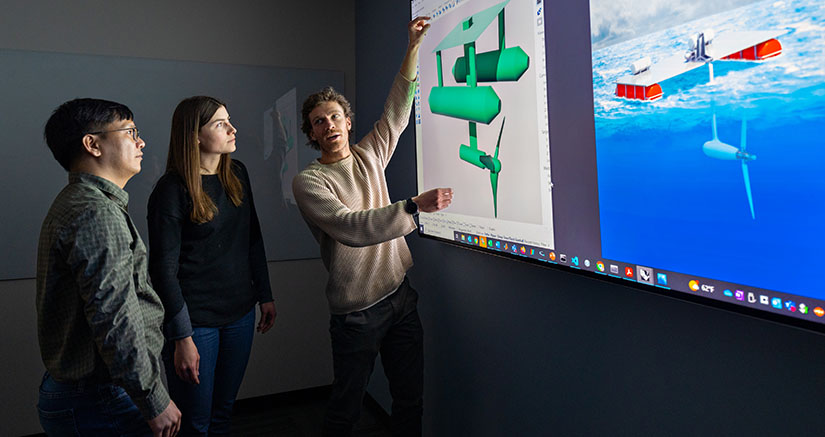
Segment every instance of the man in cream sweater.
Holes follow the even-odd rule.
[[[335,379],[324,423],[324,435],[350,435],[359,417],[361,405],[376,356],[380,353],[393,398],[392,423],[393,435],[421,435],[423,376],[423,332],[417,309],[417,293],[409,284],[406,273],[413,263],[404,236],[416,229],[414,217],[419,211],[434,212],[447,207],[451,203],[452,189],[437,188],[405,200],[390,202],[384,171],[408,122],[414,95],[419,47],[429,26],[427,17],[418,17],[408,24],[409,42],[400,72],[396,75],[381,118],[363,139],[353,146],[349,142],[353,115],[347,99],[329,87],[307,98],[302,109],[302,130],[310,140],[309,145],[321,151],[321,158],[307,166],[293,181],[293,190],[300,210],[321,248],[321,256],[329,274],[326,292],[331,314],[330,328]]]

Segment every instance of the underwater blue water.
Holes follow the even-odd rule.
[[[825,299],[823,255],[825,243],[825,2],[819,0],[759,2],[601,49],[593,53],[595,118],[601,228],[603,257],[709,278],[816,298]],[[686,52],[686,36],[711,28],[719,35],[727,31],[784,29],[785,33],[777,38],[783,46],[783,55],[763,62],[714,62],[715,81],[709,83],[707,66],[661,83],[665,97],[650,103],[628,101],[614,97],[616,79],[629,73],[630,63],[646,55],[655,60]],[[713,113],[717,118],[719,140],[739,148],[743,118],[747,120],[746,139],[748,152],[758,157],[748,165],[756,218],[751,217],[740,162],[712,159],[703,154],[702,145],[712,138],[711,121]]]

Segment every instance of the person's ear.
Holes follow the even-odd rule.
[[[350,117],[346,117],[346,122],[347,130],[348,132],[352,130],[352,124],[351,119]]]
[[[89,134],[85,134],[82,139],[84,150],[92,156],[96,158],[100,157],[102,155],[102,151],[100,147],[100,143],[95,135]]]

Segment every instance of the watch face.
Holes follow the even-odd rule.
[[[407,200],[405,204],[405,211],[410,214],[414,214],[418,212],[418,206],[411,198]]]

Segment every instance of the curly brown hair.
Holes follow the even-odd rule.
[[[335,102],[339,104],[344,111],[344,116],[353,121],[354,115],[350,103],[344,96],[331,87],[326,87],[320,91],[308,96],[304,102],[302,108],[302,131],[306,136],[308,140],[306,144],[315,149],[320,151],[320,145],[315,141],[311,139],[312,126],[309,117],[311,112],[320,104],[326,102]],[[348,133],[351,138],[353,133],[351,128]]]

